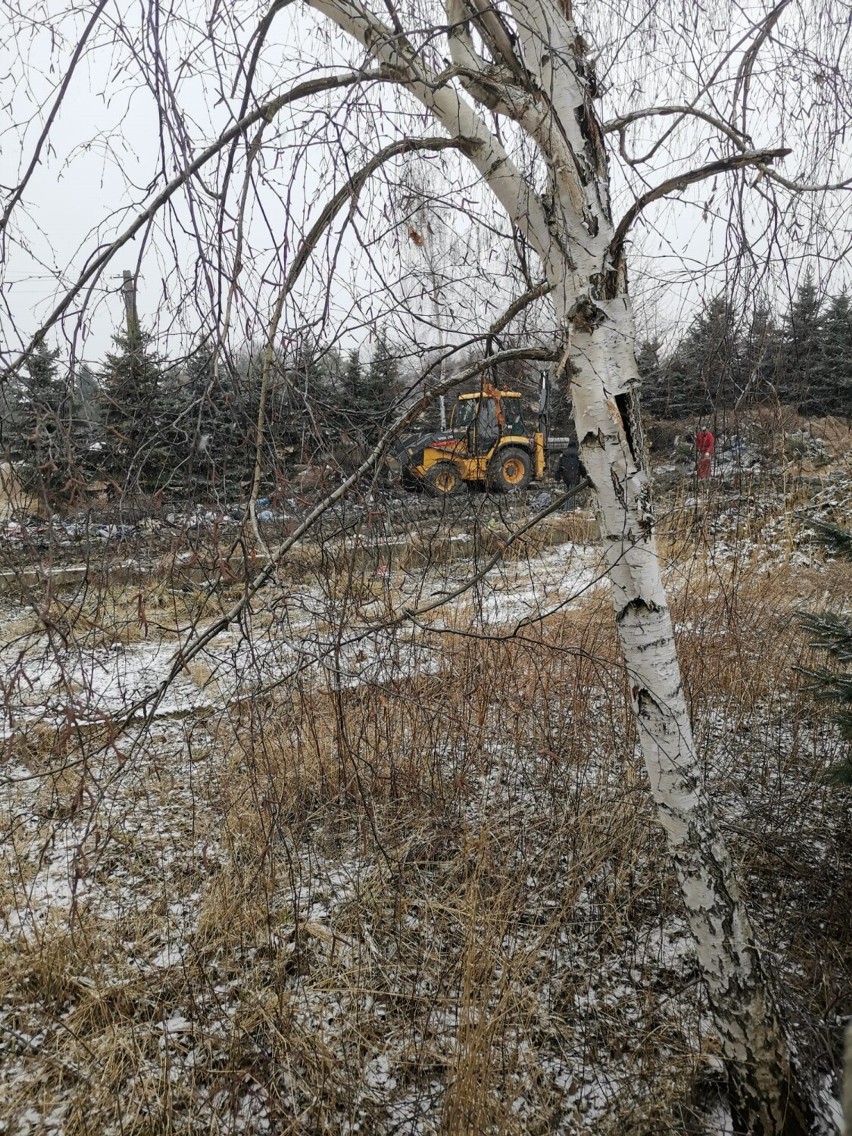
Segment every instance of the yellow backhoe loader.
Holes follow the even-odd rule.
[[[524,490],[533,478],[540,480],[545,476],[545,438],[542,429],[530,433],[524,425],[521,393],[484,384],[478,391],[459,395],[451,412],[448,430],[404,438],[388,460],[390,468],[400,473],[404,485],[410,488],[422,487],[435,497],[452,496],[462,491],[466,483],[485,483],[490,490],[508,493]]]

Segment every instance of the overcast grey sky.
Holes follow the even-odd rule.
[[[232,91],[237,52],[246,50],[262,6],[246,2],[232,4],[217,55],[203,29],[213,9],[195,0],[182,0],[161,23],[159,42],[172,90],[160,89],[168,116],[161,115],[151,83],[155,43],[137,5],[120,0],[108,4],[71,84],[40,163],[10,224],[2,269],[5,306],[0,325],[5,360],[36,328],[94,251],[114,237],[178,168],[234,120],[242,88]],[[316,211],[364,153],[411,129],[439,133],[386,91],[362,100],[325,95],[305,109],[285,110],[266,133],[246,211],[246,252],[232,330],[260,334],[285,266]],[[61,339],[83,357],[101,359],[123,317],[119,274],[141,262],[138,303],[144,324],[158,332],[164,353],[185,347],[209,304],[199,263],[219,274],[211,209],[220,162],[195,183],[192,207],[181,193],[144,241],[140,236],[118,253],[93,290],[63,321]],[[374,180],[354,212],[319,249],[287,312],[289,327],[342,328],[343,343],[356,343],[370,319],[388,311],[401,330],[414,328],[433,311],[416,277],[424,261],[403,230],[390,236],[395,182],[407,166],[399,161]],[[667,325],[723,283],[737,252],[728,227],[733,180],[717,179],[683,193],[678,204],[659,203],[648,212],[633,232],[633,292]],[[664,24],[625,37],[623,17],[600,4],[586,7],[605,93],[598,110],[604,118],[665,99],[682,102],[698,96],[700,74],[710,74],[762,5],[718,5],[694,21],[705,59],[694,75],[665,69],[659,40]],[[10,22],[13,33],[0,46],[0,98],[8,117],[0,133],[0,181],[8,191],[21,177],[93,3],[67,16],[57,0]],[[447,158],[430,166],[450,205],[441,215],[453,234],[443,242],[442,273],[456,281],[443,290],[447,321],[465,330],[488,319],[507,295],[511,247],[490,230],[508,227],[464,165]],[[794,283],[803,259],[819,251],[841,279],[850,226],[847,193],[836,194],[816,235],[811,231],[816,197],[800,201],[798,231],[789,214],[778,232],[769,232],[764,187],[757,187],[743,221],[757,247],[759,267],[772,254],[776,288]],[[258,96],[277,91],[323,64],[361,62],[360,52],[298,5],[277,16],[254,84]],[[698,122],[662,144],[642,174],[613,162],[617,208],[686,163],[708,161],[719,151],[713,132]],[[780,88],[770,99],[767,82],[753,92],[750,125],[756,146],[784,141],[804,152],[810,120],[800,100],[798,116],[787,113],[794,93]],[[633,154],[647,150],[665,129],[654,119],[629,136]],[[835,179],[850,175],[847,142],[832,164]],[[242,186],[242,163],[229,186],[232,219]],[[723,73],[710,105],[727,98],[734,80]],[[811,10],[793,3],[789,19],[800,26]],[[794,175],[803,166],[797,154],[783,168]],[[817,98],[826,86],[814,76],[811,85]],[[226,253],[237,235],[225,225]],[[323,319],[324,295],[330,295],[329,319]]]

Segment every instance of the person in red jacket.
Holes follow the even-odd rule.
[[[695,440],[697,455],[696,463],[697,469],[697,475],[699,479],[705,479],[710,476],[712,467],[712,459],[714,454],[715,440],[713,433],[707,426],[701,426],[697,432]]]

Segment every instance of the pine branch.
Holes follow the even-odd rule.
[[[812,646],[817,650],[826,652],[836,659],[842,665],[852,664],[852,617],[828,612],[819,614],[803,612],[798,617],[803,628],[813,636]]]
[[[813,519],[808,522],[814,534],[815,543],[819,544],[836,555],[845,559],[852,559],[852,531],[841,526],[830,522]]]
[[[834,784],[846,786],[852,786],[852,759],[839,763],[831,769],[829,776],[829,780]]]
[[[852,674],[847,674],[825,668],[797,668],[800,674],[811,680],[805,689],[821,702],[836,703],[844,707],[852,705]]]

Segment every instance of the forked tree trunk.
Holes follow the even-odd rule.
[[[656,545],[650,489],[632,405],[638,378],[634,326],[621,247],[614,247],[615,229],[610,207],[607,155],[591,96],[592,81],[583,56],[583,45],[569,13],[552,0],[508,0],[515,22],[509,30],[489,0],[446,0],[452,60],[468,92],[481,104],[514,120],[537,145],[548,174],[548,192],[540,198],[521,175],[495,134],[449,81],[431,73],[406,40],[364,9],[359,0],[308,0],[361,43],[428,108],[463,149],[538,254],[554,295],[557,337],[571,362],[569,384],[582,458],[596,494],[598,522],[608,561],[618,634],[627,669],[643,755],[659,820],[664,829],[698,951],[698,958],[730,1076],[732,1102],[741,1130],[772,1136],[811,1132],[808,1098],[792,1073],[789,1050],[728,854],[710,810],[695,751]],[[485,61],[468,28],[475,26],[491,58]]]
[[[729,856],[712,815],[696,755],[654,536],[648,481],[631,427],[630,388],[635,372],[632,313],[625,296],[607,297],[591,284],[564,315],[572,345],[571,358],[576,370],[569,380],[582,457],[596,493],[598,521],[608,563],[618,636],[627,668],[641,746],[659,821],[663,825],[697,949],[699,963],[730,1076],[732,1105],[741,1131],[770,1134],[811,1132],[808,1103],[793,1075],[788,1047]]]
[[[697,949],[699,964],[731,1077],[732,1101],[742,1130],[776,1134],[810,1131],[807,1101],[791,1069],[790,1052],[728,853],[709,805],[696,754],[654,534],[654,518],[633,394],[640,382],[635,356],[635,327],[621,247],[615,247],[615,228],[610,208],[607,153],[590,95],[591,85],[577,32],[549,0],[511,0],[527,60],[559,119],[566,146],[556,145],[550,156],[553,236],[543,259],[554,291],[559,327],[567,337],[571,364],[570,389],[582,458],[596,494],[598,521],[609,569],[617,631],[629,677],[634,712],[658,818],[665,831]],[[535,131],[540,147],[547,144],[541,130]]]

